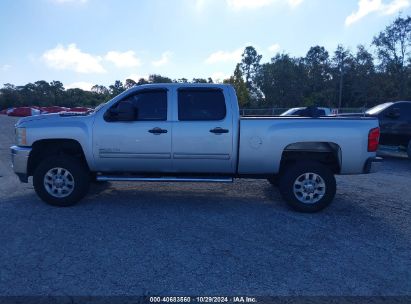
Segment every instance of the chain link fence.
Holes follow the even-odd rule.
[[[288,110],[290,108],[256,108],[252,109],[248,108],[242,108],[244,109],[240,109],[240,115],[243,116],[272,116],[279,115],[284,112]],[[332,109],[332,112],[336,114],[339,113],[364,113],[366,110],[366,108],[342,108],[338,109]]]

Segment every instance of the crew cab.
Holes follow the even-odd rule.
[[[294,209],[304,212],[314,212],[325,208],[334,198],[336,191],[335,174],[359,174],[372,172],[380,160],[376,157],[379,135],[378,121],[374,118],[348,117],[254,117],[240,118],[236,92],[230,85],[216,84],[151,84],[133,87],[88,113],[66,113],[42,115],[20,119],[16,125],[16,145],[11,148],[12,161],[15,172],[22,182],[28,182],[28,177],[33,176],[34,189],[40,198],[47,203],[57,206],[71,206],[86,195],[91,181],[182,182],[232,182],[234,178],[250,178],[267,179],[273,184],[278,186],[283,197]]]

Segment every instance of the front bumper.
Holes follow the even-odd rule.
[[[374,173],[378,171],[382,164],[383,160],[381,157],[374,157],[367,159],[367,160],[364,165],[363,172],[363,173],[367,174],[370,173]]]
[[[32,149],[30,147],[26,147],[12,146],[11,148],[10,146],[11,152],[11,154],[12,166],[15,173],[19,178],[20,181],[26,183],[28,182],[28,174],[27,170],[28,166],[28,161],[30,153]]]

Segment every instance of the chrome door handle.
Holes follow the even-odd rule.
[[[157,127],[149,130],[148,131],[148,132],[154,134],[154,135],[158,135],[166,133],[168,133],[168,130],[164,129],[162,129]]]
[[[211,133],[218,134],[228,133],[229,131],[228,129],[224,129],[220,127],[216,127],[216,128],[210,130]]]

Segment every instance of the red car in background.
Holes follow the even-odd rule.
[[[27,117],[27,116],[40,115],[42,111],[33,107],[16,107],[18,108],[8,109],[6,112],[8,116]]]

